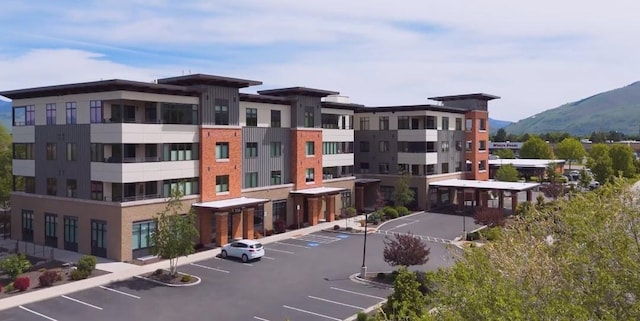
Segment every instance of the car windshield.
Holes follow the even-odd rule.
[[[262,248],[262,244],[261,243],[257,243],[255,244],[254,244],[249,247],[253,248],[257,248],[256,249]]]

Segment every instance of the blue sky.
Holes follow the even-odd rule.
[[[369,105],[424,104],[430,96],[482,92],[502,96],[490,106],[491,118],[516,121],[562,104],[640,80],[640,43],[636,41],[640,23],[636,17],[640,4],[633,1],[558,1],[542,0],[531,3],[498,0],[404,1],[310,1],[288,0],[258,1],[201,1],[137,0],[87,1],[4,0],[0,13],[0,90],[4,90],[115,78],[145,81],[190,73],[204,73],[260,80],[265,85],[244,90],[251,93],[261,89],[289,86],[306,86],[338,91],[355,102]]]

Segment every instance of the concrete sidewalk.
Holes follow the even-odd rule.
[[[101,259],[95,268],[111,272],[108,274],[79,281],[75,281],[60,285],[12,296],[0,300],[0,310],[3,310],[79,291],[111,283],[128,279],[137,275],[143,274],[154,271],[158,269],[169,269],[169,260],[164,260],[154,263],[141,266],[120,262],[115,262]],[[259,239],[263,244],[267,244],[284,240],[297,236],[304,235],[327,229],[331,229],[335,225],[345,226],[345,224],[355,229],[364,230],[357,221],[364,219],[364,215],[351,218],[339,220],[331,222],[324,222],[317,225],[270,236]],[[217,248],[197,253],[184,257],[179,258],[178,265],[185,265],[194,262],[208,259],[218,256],[221,248]],[[77,262],[77,259],[83,254],[61,250],[57,250],[65,256],[59,256],[70,262]]]

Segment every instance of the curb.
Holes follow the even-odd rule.
[[[424,211],[420,211],[418,212],[412,213],[404,216],[389,220],[383,222],[378,225],[378,228],[380,228],[384,225],[390,222],[391,222],[404,218],[406,218],[420,214],[426,213],[428,213]]]
[[[142,279],[159,285],[170,287],[188,287],[197,285],[201,283],[201,278],[198,277],[193,275],[179,272],[178,273],[185,275],[189,275],[194,278],[196,279],[196,281],[191,283],[177,284],[170,284],[159,281],[146,277],[139,275],[134,276],[134,278]]]
[[[390,289],[394,288],[380,282],[376,282],[360,278],[358,273],[349,276],[349,279],[356,283],[365,284],[384,287]],[[379,309],[386,303],[388,299],[385,299],[380,302],[361,311],[343,320],[344,321],[353,321],[357,320],[358,314],[362,312],[368,314],[374,311]]]
[[[368,280],[363,278],[359,277],[359,273],[357,273],[349,276],[350,280],[357,283],[363,284],[372,285],[389,289],[393,289],[393,286],[380,282]],[[380,273],[378,272],[366,272],[369,273]],[[388,272],[382,272],[385,273],[392,273],[392,271]]]

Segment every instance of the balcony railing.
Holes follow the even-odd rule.
[[[164,198],[163,194],[157,194],[146,194],[127,196],[129,195],[121,196],[113,196],[109,197],[105,196],[103,198],[104,201],[111,202],[127,202],[144,200],[155,199]]]

